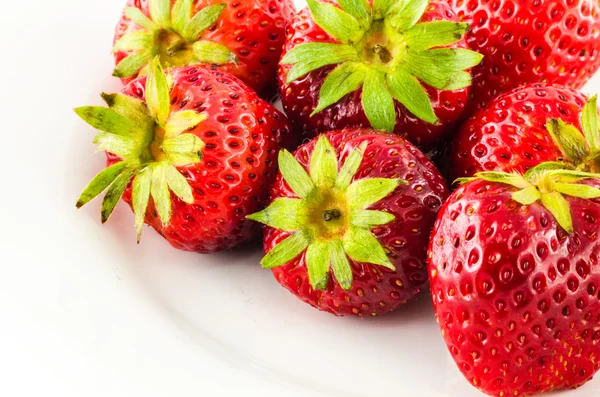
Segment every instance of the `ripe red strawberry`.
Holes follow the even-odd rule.
[[[484,55],[484,59],[473,71],[473,81],[467,113],[471,114],[499,95],[523,84],[544,82],[561,84],[573,88],[581,88],[600,67],[600,6],[597,1],[585,0],[557,0],[551,1],[535,0],[529,1],[447,0],[456,12],[460,20],[471,23],[471,28],[467,35],[467,40],[470,48]]]
[[[256,236],[257,228],[244,216],[260,209],[268,197],[268,188],[276,173],[276,154],[289,132],[289,125],[285,117],[233,76],[207,66],[175,68],[166,77],[156,59],[150,62],[149,76],[137,79],[124,88],[121,94],[102,94],[109,107],[83,107],[75,110],[84,121],[102,131],[94,138],[98,148],[108,153],[107,169],[98,174],[83,193],[76,206],[81,207],[108,188],[102,207],[102,222],[106,222],[121,197],[134,209],[138,241],[144,221],[150,224],[176,248],[200,252],[212,252],[231,248]]]
[[[342,0],[337,4],[308,0],[309,7],[297,14],[290,25],[278,75],[281,96],[286,113],[292,122],[308,137],[312,138],[320,132],[349,127],[368,127],[398,133],[425,150],[430,149],[449,132],[464,110],[471,78],[467,70],[481,61],[481,55],[467,50],[463,35],[468,29],[468,24],[460,23],[446,3],[426,0],[375,0],[372,6],[364,0]]]
[[[331,132],[300,147],[293,155],[286,151],[279,154],[280,174],[273,185],[271,193],[272,203],[266,210],[248,217],[267,225],[264,240],[265,257],[261,262],[264,268],[272,268],[276,280],[303,301],[317,308],[340,316],[345,315],[373,316],[393,310],[424,289],[427,285],[426,248],[430,232],[437,212],[448,194],[443,178],[428,159],[412,145],[400,137],[368,130],[353,129]]]
[[[277,64],[285,38],[285,28],[294,13],[292,0],[234,0],[225,2],[214,0],[128,0],[115,34],[115,58],[117,66],[114,74],[128,82],[141,72],[145,73],[149,57],[159,56],[162,64],[168,66],[185,66],[198,63],[219,64],[222,69],[238,77],[261,94],[275,77]]]
[[[600,181],[600,175],[557,169],[557,163],[544,163],[523,175],[485,172],[453,193],[440,211],[431,239],[429,251],[429,269],[434,306],[443,335],[453,358],[468,381],[485,393],[501,397],[530,395],[560,389],[577,387],[590,380],[600,368]]]
[[[452,179],[471,176],[480,171],[517,171],[523,173],[542,162],[565,160],[577,165],[588,166],[587,170],[600,172],[600,134],[597,127],[596,96],[588,102],[584,95],[575,90],[558,85],[531,84],[500,96],[489,104],[487,109],[482,109],[465,122],[453,140],[449,153],[448,167],[449,175]],[[574,149],[572,141],[579,146]]]

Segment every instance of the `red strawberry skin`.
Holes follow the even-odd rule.
[[[317,105],[321,86],[335,66],[327,66],[312,72],[289,84],[286,83],[286,78],[292,66],[280,64],[278,75],[280,93],[285,111],[293,125],[307,137],[312,138],[322,132],[345,128],[368,128],[370,124],[363,110],[361,102],[362,94],[361,90],[354,91],[343,98],[337,103],[310,117],[310,115]],[[424,85],[429,96],[435,113],[440,120],[437,125],[428,124],[414,116],[399,103],[395,102],[397,115],[395,131],[425,151],[433,148],[438,141],[450,132],[455,122],[461,117],[468,99],[468,88],[454,91],[443,91]],[[285,43],[283,55],[300,44],[319,42],[337,43],[336,41],[314,22],[308,8],[304,8],[294,17],[287,30],[287,39]],[[444,20],[457,21],[457,17],[445,3],[433,1],[419,22]],[[467,48],[464,40],[457,45],[461,48]]]
[[[573,217],[574,234],[569,235],[557,225],[551,214],[539,204],[524,207],[511,199],[513,187],[479,180],[463,186],[452,194],[439,213],[429,248],[429,268],[434,306],[443,335],[453,358],[468,381],[484,392],[494,396],[520,396],[579,386],[591,379],[600,366],[600,200],[568,199]],[[600,187],[599,180],[589,185]]]
[[[429,235],[438,210],[448,195],[448,190],[442,177],[429,160],[417,149],[399,136],[376,133],[372,130],[350,129],[326,134],[342,163],[352,151],[365,141],[369,143],[362,163],[354,179],[373,178],[401,178],[407,181],[408,185],[400,185],[395,192],[369,208],[391,213],[396,217],[395,221],[372,230],[386,251],[396,271],[373,265],[350,260],[354,277],[351,291],[345,291],[332,279],[324,292],[311,289],[307,272],[305,252],[289,263],[273,269],[273,273],[278,282],[303,301],[321,310],[340,316],[348,315],[373,316],[393,310],[423,290],[427,286],[426,249]],[[264,251],[268,252],[291,233],[266,227],[264,241]],[[279,174],[271,190],[271,200],[282,197],[297,197]],[[307,171],[316,139],[300,147],[293,155]]]
[[[178,249],[207,253],[230,249],[257,236],[261,232],[253,222],[245,219],[246,215],[262,209],[269,192],[268,188],[277,173],[277,153],[283,142],[290,142],[290,126],[285,117],[273,107],[259,98],[254,92],[236,78],[212,67],[202,66],[171,69],[173,83],[171,98],[172,106],[184,110],[194,110],[206,114],[207,118],[191,131],[205,143],[202,161],[196,164],[178,168],[193,188],[195,203],[189,206],[171,193],[173,206],[171,223],[163,227],[151,200],[147,213],[146,221]],[[123,88],[122,94],[144,100],[146,77],[141,77]],[[131,186],[122,197],[131,205]],[[118,158],[109,154],[107,166],[117,162]]]
[[[574,88],[581,88],[600,67],[600,6],[597,1],[581,0],[561,0],[551,1],[535,0],[529,1],[447,0],[462,21],[471,23],[471,31],[466,35],[470,48],[484,55],[484,61],[473,69],[474,80],[470,92],[469,106],[467,113],[471,114],[499,95],[523,84],[543,82],[560,84]]]
[[[587,99],[584,95],[573,89],[558,85],[538,84],[531,84],[500,96],[489,104],[488,108],[480,110],[463,124],[453,140],[449,154],[448,169],[451,180],[461,177],[469,177],[480,171],[517,171],[523,173],[532,167],[546,161],[556,161],[563,156],[561,152],[545,128],[548,119],[557,118],[576,127],[581,131],[581,113]]]
[[[258,92],[264,93],[275,78],[277,65],[285,38],[285,28],[295,12],[295,8],[290,0],[272,0],[268,1],[252,0],[236,0],[224,2],[217,0],[199,0],[194,2],[194,14],[201,9],[216,4],[226,4],[226,7],[215,25],[202,35],[203,39],[215,42],[226,46],[237,56],[238,65],[231,63],[220,65],[221,69],[236,76]],[[116,28],[115,37],[115,44],[123,35],[141,29],[123,14]],[[150,15],[148,9],[148,0],[128,0],[126,7],[138,7],[146,16]],[[117,64],[130,53],[121,51],[115,53],[115,60]],[[126,84],[132,79],[123,79]]]

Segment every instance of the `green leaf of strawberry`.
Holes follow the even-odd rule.
[[[125,78],[133,76],[148,64],[148,60],[159,55],[161,59],[168,66],[179,66],[186,65],[193,61],[221,64],[237,62],[235,55],[226,47],[220,44],[200,39],[205,31],[217,22],[226,6],[225,4],[216,4],[203,8],[192,16],[193,0],[177,0],[171,9],[171,0],[149,0],[148,4],[150,19],[139,9],[134,7],[125,9],[125,15],[139,25],[140,29],[126,34],[116,42],[113,51],[135,51],[117,64],[114,75],[120,78]]]
[[[188,110],[176,112],[171,110],[169,80],[156,57],[149,65],[149,73],[146,84],[146,103],[121,94],[102,94],[109,108],[95,107],[86,107],[75,109],[76,113],[90,125],[101,131],[94,140],[99,150],[103,150],[119,156],[122,160],[102,171],[94,178],[82,194],[77,203],[78,208],[84,205],[107,190],[101,209],[102,221],[106,223],[129,183],[132,182],[132,202],[135,215],[136,229],[139,241],[150,197],[154,202],[163,225],[169,224],[171,216],[171,192],[187,204],[194,201],[191,188],[184,176],[174,167],[194,164],[200,161],[204,144],[196,135],[185,133],[194,128],[205,119],[205,115]],[[162,12],[159,6],[153,13]]]
[[[310,282],[313,288],[323,290],[328,283],[330,267],[339,284],[346,290],[352,287],[352,272],[348,257],[360,262],[373,264],[394,269],[383,248],[370,231],[377,226],[392,222],[395,218],[389,213],[366,209],[394,191],[403,181],[396,179],[374,178],[352,181],[361,163],[366,143],[351,152],[338,173],[338,161],[335,151],[326,137],[322,135],[318,140],[311,158],[308,173],[288,151],[281,151],[279,158],[280,171],[285,181],[300,198],[278,198],[262,211],[247,217],[276,229],[289,231],[294,233],[274,247],[261,261],[264,268],[273,268],[285,264],[306,250],[307,263]]]
[[[600,178],[600,174],[591,173],[568,169],[568,165],[554,162],[548,162],[536,166],[523,175],[516,173],[494,172],[479,172],[472,178],[464,178],[458,181],[464,183],[479,179],[491,182],[501,183],[510,185],[518,189],[512,195],[512,199],[524,205],[530,205],[539,201],[555,218],[561,227],[569,233],[573,232],[572,219],[568,203],[564,196],[568,196],[589,199],[600,197],[600,189],[583,184],[576,183],[586,179]]]
[[[421,82],[441,90],[458,90],[471,85],[471,75],[466,71],[481,62],[482,56],[470,50],[450,48],[439,48],[459,42],[469,28],[467,24],[445,21],[418,23],[429,4],[429,0],[412,0],[393,2],[383,0],[374,2],[372,7],[365,0],[349,0],[339,1],[339,6],[314,0],[308,0],[313,20],[339,43],[307,43],[295,47],[283,57],[281,63],[293,65],[286,78],[288,84],[311,72],[328,65],[338,65],[329,75],[322,85],[318,103],[311,116],[340,101],[345,95],[362,88],[362,106],[369,121],[374,128],[392,132],[396,123],[394,100],[398,101],[417,117],[431,124],[438,122],[430,100]]]

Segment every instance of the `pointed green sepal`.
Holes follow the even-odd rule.
[[[125,51],[136,51],[148,48],[152,43],[152,35],[144,31],[136,31],[127,34],[120,38],[115,45],[112,50],[112,52]]]
[[[353,149],[351,153],[348,156],[339,174],[335,184],[336,188],[345,191],[351,183],[361,163],[366,149],[368,145],[367,142],[363,142],[358,148]]]
[[[170,223],[172,211],[171,204],[171,197],[167,181],[165,168],[162,163],[155,163],[151,165],[152,174],[151,195],[154,201],[158,215],[164,227]]]
[[[371,12],[371,8],[367,0],[338,0],[338,3],[343,10],[355,18],[358,22],[362,30],[369,27],[372,19]]]
[[[355,182],[348,187],[347,194],[350,207],[353,210],[358,210],[367,208],[377,202],[381,200],[390,194],[401,184],[406,184],[406,182],[399,179],[375,178],[371,178],[369,179],[362,179]]]
[[[355,61],[359,60],[356,49],[351,46],[342,44],[320,43],[309,43],[295,47],[287,53],[281,60],[281,64],[292,64],[294,65],[286,77],[287,83],[294,81],[299,78],[314,70],[319,69],[325,66],[350,61]]]
[[[388,132],[393,132],[395,127],[396,115],[394,101],[390,93],[386,84],[386,78],[384,73],[380,71],[371,69],[367,72],[363,87],[362,96],[362,105],[365,113],[369,121],[374,129],[387,131]]]
[[[515,173],[513,174],[501,172],[487,171],[476,173],[474,179],[482,179],[489,182],[495,182],[499,183],[508,184],[515,187],[520,189],[524,189],[532,185],[523,176]],[[469,180],[467,177],[467,181]]]
[[[113,211],[124,192],[135,172],[135,169],[125,169],[109,187],[104,197],[101,208],[101,222],[106,223],[110,217]]]
[[[430,0],[405,0],[401,1],[395,1],[388,3],[391,4],[387,7],[386,16],[392,26],[400,31],[404,31],[412,27],[420,20],[426,9],[429,6]]]
[[[417,117],[431,124],[436,124],[439,120],[435,114],[429,97],[426,91],[418,80],[403,68],[398,68],[394,73],[387,76],[387,81],[390,92],[395,99],[403,105],[413,114]]]
[[[541,199],[541,194],[537,186],[530,186],[528,187],[513,193],[512,195],[512,199],[523,205],[530,205]]]
[[[464,35],[469,29],[469,24],[465,23],[449,21],[436,21],[432,22],[426,22],[417,24],[413,27],[405,32],[404,36],[410,51],[421,51],[430,49],[436,47],[441,47],[456,43],[461,40]]]
[[[124,159],[133,159],[139,154],[138,151],[139,145],[133,136],[125,136],[108,133],[100,133],[95,136],[93,143],[97,145],[98,150],[110,152]]]
[[[216,23],[226,6],[225,4],[216,4],[204,8],[194,15],[190,21],[186,26],[181,33],[189,42],[195,42],[205,30],[209,28]]]
[[[384,225],[391,222],[395,220],[395,216],[389,213],[381,211],[367,210],[353,210],[350,215],[350,223],[354,226],[362,228],[371,229],[375,227],[380,225]]]
[[[183,166],[196,163],[198,162],[203,158],[201,150],[205,145],[201,139],[192,134],[183,134],[169,139],[165,139],[160,148],[165,152],[166,156],[173,165],[178,166]]]
[[[113,134],[124,136],[128,136],[133,135],[140,131],[140,127],[129,119],[119,114],[114,110],[96,106],[87,106],[74,109],[77,115],[88,124],[96,129]]]
[[[296,232],[278,244],[270,251],[266,255],[261,262],[262,267],[268,269],[274,268],[285,264],[289,262],[305,251],[309,244],[309,238],[302,232]]]
[[[484,56],[474,51],[458,48],[442,48],[413,53],[407,60],[406,67],[410,74],[416,77],[421,81],[435,88],[442,90],[455,90],[466,87],[471,84],[469,75],[464,73],[464,70],[472,68],[481,62]]]
[[[192,189],[189,183],[186,179],[173,165],[168,162],[164,162],[162,166],[166,181],[168,186],[173,193],[180,199],[187,204],[193,204],[195,200],[193,194]]]
[[[320,188],[331,188],[336,183],[338,163],[335,151],[326,137],[321,135],[318,140],[311,158],[310,169],[310,176],[316,186]]]
[[[344,250],[343,242],[339,240],[333,241],[329,244],[329,253],[334,275],[341,288],[345,290],[351,290],[353,279],[353,274],[351,266],[345,251]]]
[[[170,111],[170,90],[165,73],[164,73],[159,61],[158,57],[151,60],[149,66],[149,72],[146,84],[146,101],[151,114],[157,121],[159,125],[163,126],[169,117]]]
[[[185,132],[193,129],[206,119],[206,114],[198,113],[192,110],[185,110],[187,111],[174,112],[165,124],[165,139],[173,138]]]
[[[132,184],[132,205],[135,217],[135,224],[137,240],[138,244],[139,244],[141,238],[142,230],[150,197],[150,193],[152,182],[152,172],[150,168],[146,167],[138,172]]]
[[[232,63],[237,64],[238,62],[236,55],[227,47],[223,45],[209,41],[203,40],[193,43],[194,56],[198,61],[203,63],[218,64]]]
[[[594,95],[586,104],[583,109],[582,116],[582,122],[584,135],[589,146],[591,152],[600,152],[600,134],[598,118],[597,101],[597,95]]]
[[[265,210],[247,216],[247,218],[276,229],[288,231],[297,231],[302,229],[303,225],[306,221],[304,211],[305,204],[301,199],[283,198],[278,198],[271,203]]]
[[[313,18],[317,24],[331,36],[343,43],[357,43],[362,37],[364,30],[355,18],[341,9],[331,4],[322,2],[315,0],[307,0]]]
[[[146,130],[152,127],[151,123],[148,120],[150,116],[146,105],[141,101],[128,95],[111,93],[102,93],[101,96],[109,108],[120,115],[139,126],[142,130]]]
[[[134,76],[141,69],[146,66],[149,60],[153,55],[152,51],[148,50],[142,50],[131,55],[122,60],[116,67],[113,73],[114,77],[122,78],[126,78]]]
[[[473,181],[478,180],[478,178],[476,177],[459,177],[461,178],[456,178],[453,183],[455,185],[463,185]]]
[[[176,31],[182,33],[186,27],[189,23],[191,18],[193,6],[193,0],[177,0],[174,5],[171,12],[172,18],[172,25]]]
[[[311,287],[316,290],[325,290],[329,282],[330,276],[329,278],[330,261],[329,254],[330,248],[328,243],[324,242],[316,242],[309,245],[306,254],[306,263]]]
[[[544,175],[547,171],[564,170],[568,169],[571,167],[569,164],[560,162],[544,162],[528,170],[523,176],[525,180],[532,181],[537,181],[540,176]]]
[[[394,265],[389,260],[382,246],[372,233],[364,229],[356,227],[352,227],[345,235],[343,241],[343,246],[346,253],[354,260],[358,262],[374,264],[385,267],[391,270],[396,270]]]
[[[573,233],[572,219],[569,206],[566,200],[563,195],[557,192],[553,192],[551,193],[545,193],[541,195],[541,201],[545,208],[551,213],[558,223],[563,229],[569,233]]]
[[[169,28],[171,24],[171,0],[149,0],[148,3],[148,7],[151,18],[160,26],[164,28]]]
[[[586,199],[592,199],[600,197],[600,189],[588,185],[571,183],[554,183],[553,188],[558,192],[569,196]]]
[[[372,13],[374,18],[379,19],[383,18],[387,13],[388,8],[390,7],[390,3],[392,3],[392,0],[373,0],[373,4]]]
[[[154,31],[158,26],[144,14],[140,9],[133,7],[129,7],[124,10],[124,13],[127,18],[133,21],[138,25],[150,32]]]
[[[317,106],[311,114],[312,117],[317,113],[335,103],[348,94],[360,88],[365,80],[368,69],[364,65],[359,63],[347,62],[340,65],[329,74],[321,87],[319,99]]]
[[[585,139],[579,130],[575,127],[566,123],[559,119],[551,119],[546,123],[546,128],[548,132],[565,157],[576,164],[581,163],[586,158],[589,153]]]
[[[305,198],[311,194],[315,189],[315,185],[303,167],[298,162],[291,153],[286,150],[284,150],[279,153],[278,160],[280,171],[285,181],[296,194],[301,198]]]
[[[118,162],[103,170],[97,175],[93,179],[83,192],[77,202],[76,207],[80,208],[102,193],[104,191],[131,165],[126,162]]]

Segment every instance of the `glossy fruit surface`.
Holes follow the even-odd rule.
[[[514,188],[504,184],[477,180],[461,187],[451,195],[439,214],[430,243],[429,267],[434,305],[442,333],[454,360],[469,382],[484,392],[494,396],[531,395],[558,389],[577,387],[590,380],[600,368],[600,236],[600,199],[566,198],[571,210],[574,231],[571,235],[559,226],[551,213],[539,203],[524,206],[513,200]],[[600,187],[600,182],[591,180],[582,183],[587,186]]]
[[[236,0],[224,2],[213,0],[192,1],[188,0],[171,1],[167,0],[128,0],[125,10],[117,26],[115,36],[115,45],[125,36],[132,33],[139,34],[145,32],[149,34],[148,47],[153,54],[161,56],[161,62],[166,66],[185,66],[199,63],[220,64],[221,69],[236,76],[261,94],[272,85],[285,36],[285,28],[295,11],[292,2],[288,0]],[[123,73],[119,66],[125,58],[145,51],[136,45],[122,48],[117,47],[115,52],[116,74],[127,82],[138,75],[138,71],[146,64],[146,59],[140,59],[137,67],[128,67],[128,73]],[[137,9],[154,24],[159,25],[152,31],[140,25],[127,10],[132,8]],[[199,33],[190,33],[191,19],[206,11]],[[161,18],[160,11],[152,12],[152,6],[158,7],[162,2],[166,4],[166,17]],[[187,22],[182,22],[180,28],[176,22],[178,14],[187,15]],[[185,6],[190,7],[189,11],[176,11]],[[212,7],[214,12],[206,12]],[[176,8],[179,2],[181,8]]]
[[[582,87],[600,67],[600,6],[597,1],[581,0],[560,0],[554,1],[532,0],[523,1],[505,0],[447,0],[462,21],[471,23],[471,29],[466,36],[470,48],[484,55],[484,61],[473,69],[474,80],[470,92],[469,108],[467,113],[471,114],[499,95],[523,84],[544,82],[555,83],[578,89]]]
[[[424,63],[420,58],[408,74],[398,80],[407,84],[415,79],[418,89],[404,86],[394,95],[394,99],[390,96],[389,114],[395,114],[390,123],[372,124],[376,117],[365,112],[365,88],[359,84],[351,90],[344,86],[336,90],[342,97],[329,106],[313,114],[320,107],[326,80],[342,69],[338,66],[325,62],[325,66],[289,80],[293,65],[285,62],[293,51],[297,51],[304,45],[315,45],[319,43],[340,44],[336,39],[315,22],[314,16],[307,7],[296,15],[287,30],[287,38],[278,75],[280,92],[285,111],[297,130],[301,131],[306,137],[311,138],[322,132],[344,128],[362,128],[371,127],[398,133],[425,151],[431,149],[447,135],[461,116],[466,106],[470,80],[459,88],[452,89],[448,79],[442,84],[437,79],[438,89],[422,80],[447,69],[459,74],[449,79],[457,81],[467,76],[458,65],[450,67],[451,57],[436,58],[432,63]],[[395,73],[393,63],[407,63],[399,54],[395,58],[371,59],[373,53],[382,46],[389,48],[392,55],[403,51],[395,49],[396,41],[402,43],[402,35],[396,32],[388,37],[373,33],[379,23],[387,24],[387,17],[376,23],[363,35],[364,49],[362,43],[354,61],[356,65],[366,65],[366,69],[380,67],[387,73]],[[443,23],[458,22],[457,18],[448,5],[442,2],[432,1],[424,11],[418,22],[424,26],[433,22]],[[463,24],[451,24],[459,27],[456,33],[453,44],[439,47],[451,47],[460,52],[467,47],[461,32]],[[374,91],[385,92],[393,85],[388,83]],[[421,75],[420,71],[427,70],[435,64],[435,71]],[[382,101],[376,108],[383,109],[388,102]],[[409,101],[397,93],[408,92]],[[479,62],[480,56],[475,54],[473,64]],[[421,84],[410,73],[417,74]],[[379,40],[386,44],[371,44]],[[403,103],[407,104],[415,111],[410,111]],[[362,71],[351,74],[360,81],[356,76]],[[463,66],[470,63],[463,61]],[[438,48],[435,51],[445,50]]]
[[[108,155],[107,168],[97,176],[84,193],[77,206],[83,205],[108,187],[103,206],[103,221],[107,220],[121,195],[135,212],[139,239],[144,219],[177,249],[208,253],[232,248],[255,237],[260,230],[244,216],[260,209],[268,197],[268,188],[277,172],[277,152],[290,138],[289,124],[285,117],[235,77],[213,67],[201,66],[170,69],[169,79],[154,62],[154,69],[148,78],[142,77],[127,85],[120,94],[104,94],[109,108],[89,107],[76,110],[85,120],[102,131],[94,140]],[[121,169],[126,167],[112,185],[112,178],[104,182],[102,175]]]
[[[373,211],[385,211],[396,218],[391,222],[374,227],[371,231],[384,250],[396,270],[357,261],[350,260],[353,277],[351,288],[345,290],[333,276],[322,291],[312,288],[307,274],[306,251],[284,265],[273,268],[273,273],[278,282],[303,301],[321,310],[338,315],[372,316],[393,310],[423,290],[427,286],[426,259],[426,247],[435,216],[448,193],[443,179],[430,161],[410,143],[395,135],[375,133],[371,130],[349,129],[326,134],[335,150],[340,162],[346,160],[351,153],[362,145],[366,146],[363,159],[352,182],[364,180],[368,178],[401,178],[407,184],[401,184],[391,193],[368,208]],[[264,248],[267,254],[279,243],[290,237],[290,232],[267,227],[265,231]],[[271,199],[298,197],[279,174],[272,188]],[[315,147],[315,140],[298,148],[294,156],[305,170],[309,170],[310,159]]]
[[[523,173],[532,167],[547,161],[556,161],[565,157],[547,130],[546,126],[550,119],[559,119],[582,130],[581,116],[587,98],[578,91],[559,85],[531,84],[500,96],[491,102],[487,108],[479,111],[463,124],[451,143],[447,164],[450,180],[471,176],[480,171],[517,171]]]

